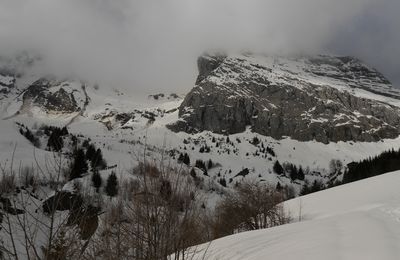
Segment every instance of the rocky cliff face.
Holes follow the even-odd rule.
[[[399,108],[378,100],[385,98],[400,98],[400,92],[392,87],[387,79],[375,70],[370,68],[354,58],[346,57],[319,56],[311,58],[290,58],[244,55],[237,56],[205,56],[198,58],[199,75],[195,86],[182,103],[179,110],[180,120],[169,126],[173,131],[200,132],[206,130],[223,134],[232,134],[242,132],[248,127],[257,133],[278,139],[289,137],[302,141],[316,140],[324,143],[342,141],[377,141],[384,138],[394,138],[399,135],[400,119]]]
[[[67,113],[71,113],[81,111],[85,104],[85,92],[84,87],[81,83],[75,82],[61,81],[53,80],[45,78],[41,78],[29,86],[25,91],[23,95],[23,104],[22,111],[27,110],[34,106],[34,107],[38,107],[46,112]]]

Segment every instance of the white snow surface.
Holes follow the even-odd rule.
[[[379,259],[390,260],[399,259],[400,253],[400,171],[394,172],[352,183],[294,199],[286,202],[285,207],[292,215],[295,223],[262,230],[246,232],[222,238],[214,241],[209,244],[197,247],[198,253],[194,259],[225,260],[250,260],[273,259],[335,260],[339,259],[346,260],[368,259],[375,260]],[[298,223],[300,208],[302,220]]]
[[[48,91],[57,91],[61,86],[69,93],[73,93],[78,103],[86,102],[83,91],[88,95],[88,104],[81,111],[69,114],[49,113],[33,109],[27,113],[16,113],[21,110],[23,90],[40,77],[33,72],[16,80],[16,92],[0,101],[0,165],[10,165],[11,161],[17,166],[33,166],[53,160],[54,154],[42,149],[35,149],[31,143],[19,133],[16,123],[22,123],[32,130],[38,129],[42,124],[62,127],[67,126],[70,133],[80,136],[82,140],[90,138],[97,148],[101,148],[108,165],[117,167],[117,172],[128,175],[131,169],[143,160],[145,149],[147,158],[159,160],[164,156],[165,160],[175,163],[180,153],[189,153],[192,168],[198,159],[206,161],[212,159],[216,166],[208,171],[209,178],[216,182],[222,178],[226,180],[229,188],[245,179],[267,182],[271,184],[292,185],[298,193],[304,181],[292,182],[289,176],[279,176],[273,173],[272,168],[277,159],[281,163],[289,162],[310,169],[310,173],[305,176],[310,183],[316,179],[326,182],[335,178],[340,180],[342,175],[332,176],[329,171],[329,163],[331,159],[340,159],[343,165],[377,155],[392,148],[400,149],[400,138],[383,140],[379,142],[342,142],[325,144],[314,141],[301,142],[288,138],[277,140],[254,133],[249,129],[245,132],[228,136],[231,142],[226,142],[227,136],[205,132],[196,134],[174,133],[166,126],[179,120],[178,109],[182,101],[183,94],[176,98],[166,95],[157,99],[138,96],[123,90],[107,86],[87,84],[76,80],[64,81],[62,85],[54,87]],[[354,89],[339,80],[324,76],[319,76],[306,70],[311,66],[306,59],[288,59],[280,57],[254,57],[238,55],[227,59],[227,63],[240,61],[239,65],[245,69],[243,73],[253,73],[263,75],[276,84],[280,80],[293,83],[300,79],[307,82],[320,80],[320,84],[350,91],[367,98],[376,99],[387,104],[400,105],[400,100],[372,93],[362,89]],[[115,119],[120,112],[135,115],[124,123]],[[223,73],[233,78],[219,78],[225,83],[241,76],[237,72]],[[276,156],[260,153],[261,145],[274,149]],[[246,177],[236,176],[239,172],[247,167],[250,173]],[[256,146],[250,143],[255,136],[260,140],[260,144]],[[203,153],[199,150],[204,146],[210,147],[210,152]],[[147,112],[154,115],[154,121],[144,116]],[[324,68],[324,72],[329,74],[332,67]],[[269,69],[273,72],[266,74],[263,68]],[[107,124],[111,125],[113,129],[108,129]],[[15,146],[16,150],[14,156],[12,154]],[[85,91],[80,87],[85,84]],[[47,143],[43,142],[43,148]],[[218,184],[219,188],[224,188]]]
[[[230,54],[216,70],[214,75],[209,76],[209,80],[215,83],[220,88],[225,88],[232,84],[239,84],[243,83],[243,78],[247,80],[260,78],[268,80],[271,84],[282,85],[289,84],[301,89],[306,85],[312,84],[316,87],[328,86],[342,91],[346,91],[357,97],[374,100],[399,107],[400,105],[400,90],[393,87],[391,83],[382,81],[382,76],[374,69],[353,58],[345,63],[341,60],[349,58],[329,55],[324,55],[291,57],[256,54]],[[351,68],[357,70],[363,69],[368,70],[372,73],[369,77],[360,76],[355,72],[346,71]],[[235,94],[241,96],[247,96],[246,89],[239,88]],[[256,84],[261,84],[258,80]]]
[[[283,185],[293,185],[298,192],[304,183],[300,181],[292,182],[288,176],[278,176],[272,172],[273,165],[277,159],[282,163],[290,162],[296,165],[302,165],[320,173],[307,175],[306,179],[311,182],[318,178],[324,182],[335,176],[330,176],[329,163],[331,159],[340,159],[344,165],[353,161],[358,161],[380,153],[393,148],[397,150],[400,146],[400,138],[383,140],[379,142],[342,142],[325,144],[314,141],[301,142],[288,138],[277,140],[254,133],[249,129],[243,133],[235,134],[229,136],[231,143],[226,143],[226,136],[207,132],[196,134],[174,133],[165,126],[178,120],[178,108],[182,102],[182,98],[174,100],[162,100],[142,99],[138,101],[131,96],[114,90],[103,88],[97,90],[92,87],[87,87],[90,102],[82,116],[71,114],[42,114],[38,113],[24,114],[5,119],[19,109],[13,107],[14,101],[2,102],[3,111],[1,115],[0,126],[0,164],[10,161],[14,147],[17,143],[14,164],[30,166],[50,160],[55,156],[51,153],[40,149],[35,149],[23,136],[19,134],[16,122],[22,123],[34,130],[42,124],[57,126],[67,125],[70,132],[92,140],[94,144],[102,150],[108,165],[117,165],[119,173],[127,173],[142,159],[146,144],[148,148],[148,158],[160,159],[162,152],[175,151],[189,154],[192,167],[197,159],[207,160],[212,159],[218,166],[208,171],[209,177],[217,181],[221,178],[225,178],[229,187],[233,187],[236,182],[242,181],[243,177],[236,175],[245,168],[249,168],[250,174],[244,178],[269,183],[274,186],[279,182]],[[117,113],[140,111],[135,113],[135,118],[130,120],[122,126],[109,115],[113,110]],[[265,145],[274,149],[276,157],[258,154],[261,144],[257,147],[250,143],[255,136]],[[139,114],[146,111],[156,113],[155,122],[149,123],[148,119]],[[199,153],[200,148],[205,145],[211,148],[209,153]],[[103,123],[109,121],[113,124],[113,129],[109,130]],[[97,115],[104,116],[104,119],[97,119]],[[170,159],[176,162],[177,156]],[[216,144],[212,142],[213,138],[217,140]],[[337,176],[340,180],[343,176]]]

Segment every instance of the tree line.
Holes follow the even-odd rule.
[[[400,149],[396,151],[394,149],[386,151],[374,157],[371,157],[362,161],[349,163],[347,166],[348,169],[344,172],[343,183],[347,183],[379,175],[389,172],[393,171],[400,170]]]

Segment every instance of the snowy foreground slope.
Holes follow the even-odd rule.
[[[196,259],[203,259],[204,253],[203,248],[208,248],[204,259],[216,259],[220,260],[229,259],[305,259],[310,260],[319,259],[399,259],[400,253],[400,171],[391,173],[334,188],[288,201],[285,206],[291,213],[296,222],[299,218],[300,207],[302,221],[269,229],[242,233],[219,239],[214,241],[209,245],[198,247],[199,253]]]

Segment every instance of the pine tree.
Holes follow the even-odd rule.
[[[109,175],[106,185],[105,190],[106,194],[110,197],[113,197],[117,195],[118,193],[118,182],[117,177],[114,171]]]
[[[311,190],[307,182],[305,182],[304,185],[303,185],[301,190],[300,193],[301,196],[309,194],[311,191]]]
[[[69,134],[67,127],[64,126],[61,130],[61,136],[64,136]]]
[[[211,159],[209,159],[208,164],[208,169],[211,169],[213,167],[213,163]]]
[[[253,139],[251,143],[256,146],[260,143],[260,139],[259,141],[258,137],[254,136],[256,137],[253,137]]]
[[[88,139],[85,139],[82,144],[82,147],[87,148],[89,148],[90,142]]]
[[[95,158],[96,149],[94,145],[92,144],[86,144],[87,149],[86,152],[86,157],[88,160],[93,161],[94,156]],[[85,142],[88,140],[85,140],[83,145],[85,148]]]
[[[195,171],[193,167],[190,172],[190,175],[194,178],[198,177],[197,176],[196,172]]]
[[[227,187],[226,179],[225,178],[221,178],[219,181],[219,182],[223,187]]]
[[[278,191],[282,191],[283,189],[283,188],[280,183],[279,181],[276,186],[276,190]]]
[[[203,170],[204,172],[206,169],[206,167],[204,161],[203,162],[200,158],[198,161],[197,159],[195,163],[195,167],[196,167]]]
[[[298,179],[302,181],[305,179],[305,175],[303,170],[301,166],[300,167],[298,171]]]
[[[104,159],[100,148],[98,148],[95,153],[94,157],[92,158],[91,165],[93,169],[105,169],[106,167],[106,163]]]
[[[186,153],[185,152],[183,159],[183,163],[189,166],[190,164],[190,158],[188,154]]]
[[[98,171],[96,170],[93,172],[92,179],[91,178],[93,186],[93,187],[97,188],[96,189],[97,194],[99,191],[100,186],[101,188],[102,182],[102,178]]]
[[[274,165],[273,167],[273,171],[277,174],[279,175],[283,175],[284,171],[282,166],[281,165],[278,160],[277,160]]]
[[[295,165],[291,165],[290,168],[290,177],[292,180],[293,181],[297,179],[298,179],[298,174],[297,167]]]
[[[48,149],[52,151],[59,152],[63,147],[64,146],[63,139],[60,135],[58,131],[52,131],[49,137],[47,145]]]
[[[70,175],[70,180],[72,180],[76,178],[82,177],[83,174],[87,172],[88,168],[88,167],[83,149],[79,148],[74,153],[74,159],[71,170]]]
[[[178,158],[178,163],[182,163],[184,159],[184,156],[181,152]]]

